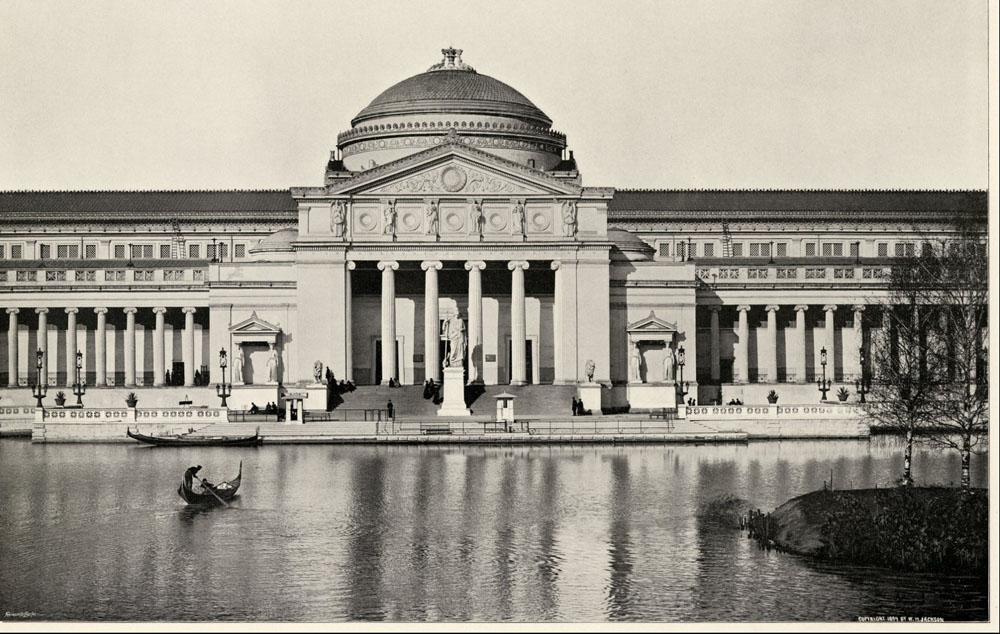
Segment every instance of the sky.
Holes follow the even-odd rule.
[[[327,157],[353,117],[384,89],[439,62],[444,46],[462,48],[465,63],[520,90],[554,121],[553,128],[566,134],[586,185],[637,188],[985,189],[989,185],[987,0],[853,0],[649,1],[445,2],[333,1],[252,2],[0,0],[0,190],[247,189],[321,185]]]

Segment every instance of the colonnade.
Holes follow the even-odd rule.
[[[804,303],[793,306],[797,316],[792,339],[786,338],[786,381],[808,381],[807,329],[806,314],[810,307]],[[764,307],[767,317],[766,334],[763,341],[758,340],[757,352],[758,368],[758,380],[762,382],[778,382],[778,330],[777,315],[780,305],[769,304]],[[748,314],[752,308],[750,304],[737,305],[738,319],[736,326],[737,341],[734,351],[733,382],[747,382],[749,378],[749,333]],[[834,378],[837,367],[835,351],[835,314],[838,308],[837,304],[827,304],[822,307],[824,314],[824,323],[821,345],[828,351],[826,370],[827,378]],[[721,381],[720,358],[720,336],[719,313],[722,306],[715,305],[707,307],[710,312],[710,364],[712,382]],[[862,317],[865,305],[852,305],[854,349],[859,348],[863,340]],[[844,354],[842,374],[860,374],[860,361],[855,354]]]
[[[159,306],[150,308],[125,307],[120,309],[125,313],[124,352],[125,386],[136,386],[136,314],[141,310],[149,310],[153,314],[155,326],[153,331],[152,354],[153,386],[165,386],[165,319],[166,307]],[[96,376],[95,384],[99,386],[113,384],[113,380],[109,382],[107,372],[107,307],[95,307],[96,327],[94,338],[94,353]],[[195,307],[183,307],[185,322],[182,338],[182,357],[184,364],[184,386],[193,386],[195,378]],[[8,387],[17,387],[19,362],[18,323],[19,308],[7,308],[8,320]],[[41,382],[48,385],[49,370],[48,365],[49,348],[48,343],[48,314],[52,308],[34,308],[37,318],[37,347],[42,353]],[[77,323],[78,307],[65,307],[64,311],[67,316],[65,355],[67,368],[76,368],[76,360],[78,327]]]
[[[485,260],[471,260],[463,263],[468,275],[468,311],[466,317],[467,355],[465,360],[469,383],[483,383],[483,309],[482,272],[489,265]],[[441,362],[439,351],[440,326],[438,273],[443,267],[442,260],[421,261],[421,268],[424,272],[424,346],[426,377],[441,381]],[[529,262],[522,260],[507,261],[512,278],[511,309],[511,385],[526,385],[526,318],[524,273],[529,267]],[[396,366],[396,347],[385,343],[396,341],[395,290],[395,275],[399,267],[399,261],[379,261],[377,267],[381,272],[381,365],[383,369],[383,385],[388,383]],[[353,262],[349,262],[347,268],[348,290],[351,270],[355,268]],[[347,311],[350,312],[350,293],[346,293]],[[557,289],[556,304],[561,299]]]

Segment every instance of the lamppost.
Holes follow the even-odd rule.
[[[233,386],[225,381],[225,370],[227,366],[227,355],[225,349],[221,348],[219,355],[219,365],[221,372],[222,381],[217,386],[217,394],[221,399],[221,407],[227,407],[227,403],[226,399],[231,395],[231,387]]]
[[[827,352],[826,348],[824,346],[821,350],[820,354],[822,370],[822,378],[818,383],[818,388],[821,392],[821,402],[826,400],[827,393],[831,388],[831,381],[826,378]]]
[[[83,366],[83,357],[82,352],[78,350],[76,353],[76,381],[73,386],[73,392],[77,397],[77,406],[81,407],[83,406],[82,395],[86,393],[85,387],[81,379],[81,373]]]
[[[32,389],[33,397],[37,399],[37,407],[42,409],[42,399],[47,395],[47,385],[43,385],[42,378],[43,357],[44,353],[42,349],[38,347],[36,354],[36,382]]]
[[[688,392],[688,383],[684,382],[683,377],[683,372],[686,359],[684,347],[680,346],[677,353],[678,373],[678,380],[676,384],[677,400],[683,403],[684,399]]]
[[[866,358],[864,352],[864,347],[859,347],[860,373],[860,377],[855,382],[856,389],[859,396],[859,403],[866,403],[865,395],[868,391],[868,380],[866,376]]]
[[[772,240],[770,241],[769,242],[769,259],[768,264],[773,264],[775,263],[774,258],[774,241]]]
[[[212,256],[210,260],[213,263],[221,261],[220,260],[217,255],[216,238],[212,238]]]

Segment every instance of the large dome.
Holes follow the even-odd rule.
[[[338,135],[338,146],[346,169],[356,171],[387,163],[438,144],[450,130],[455,130],[465,144],[491,152],[513,161],[543,170],[549,170],[559,163],[566,145],[565,136],[551,129],[551,119],[520,92],[503,82],[479,73],[461,60],[461,49],[442,49],[444,60],[424,72],[397,83],[381,93],[352,120],[352,129]]]
[[[521,118],[526,122],[550,126],[552,121],[525,96],[505,83],[470,69],[445,68],[430,71],[411,77],[396,84],[379,95],[352,120],[353,127],[364,121],[390,114],[409,114],[421,112],[443,112],[474,114],[491,114]]]

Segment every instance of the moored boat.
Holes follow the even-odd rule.
[[[258,446],[263,443],[263,437],[259,435],[259,430],[254,435],[241,437],[213,436],[154,436],[142,434],[138,430],[134,433],[127,429],[127,436],[138,441],[158,446],[235,446],[239,447]]]
[[[217,484],[209,484],[204,480],[199,478],[200,482],[200,488],[196,489],[193,482],[197,472],[195,468],[189,469],[192,473],[192,478],[185,478],[178,489],[178,494],[189,504],[193,505],[216,504],[224,504],[235,496],[240,485],[242,474],[242,460],[241,460],[238,474],[234,479]]]

